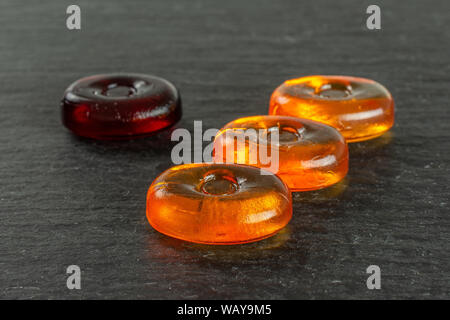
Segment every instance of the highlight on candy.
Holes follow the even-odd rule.
[[[280,128],[262,129],[255,129],[251,128],[245,129],[238,128],[228,129],[223,132],[215,128],[209,128],[203,133],[202,121],[196,120],[194,123],[194,132],[193,137],[188,129],[182,128],[178,128],[173,131],[171,135],[171,141],[178,141],[171,150],[171,159],[174,165],[196,163],[229,163],[255,165],[266,170],[260,170],[260,175],[266,175],[270,172],[277,174],[279,167],[279,144]],[[203,142],[211,142],[203,148]],[[220,135],[220,139],[216,138]]]

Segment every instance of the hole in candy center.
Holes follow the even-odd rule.
[[[222,195],[233,194],[239,189],[239,185],[236,179],[232,173],[227,170],[214,170],[206,173],[200,183],[199,187],[200,191],[206,194],[215,195]]]
[[[135,87],[131,86],[123,85],[119,85],[116,83],[115,83],[108,85],[102,92],[103,95],[111,97],[128,97],[133,95],[137,93]]]
[[[276,132],[278,132],[278,141],[281,143],[294,142],[300,139],[302,137],[299,133],[298,129],[292,127],[286,126],[274,126],[267,129],[266,141],[271,143],[272,139],[272,135]],[[274,139],[277,137],[273,137]]]
[[[341,83],[326,83],[328,84],[323,84],[323,85],[316,89],[315,93],[321,97],[327,99],[340,99],[349,97],[352,93],[352,86]]]

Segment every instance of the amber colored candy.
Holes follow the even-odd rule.
[[[276,174],[287,184],[291,191],[303,191],[319,189],[332,185],[344,178],[348,170],[348,149],[345,139],[335,128],[315,121],[284,116],[253,116],[234,120],[223,127],[216,136],[214,142],[214,163],[242,163],[266,169]],[[246,129],[252,129],[258,132],[256,139],[248,135]],[[243,142],[239,143],[238,135],[246,135],[250,137]],[[278,135],[278,142],[270,137],[275,129]],[[271,163],[278,160],[278,164],[274,166],[269,166],[269,159]],[[267,154],[271,155],[264,159],[260,154]]]
[[[394,101],[388,90],[380,84],[369,79],[345,76],[309,76],[296,79],[288,80],[276,89],[271,96],[269,114],[274,115],[283,115],[315,120],[332,126],[338,129],[348,142],[354,142],[372,139],[379,136],[390,129],[394,122]]]
[[[97,75],[81,79],[73,83],[66,90],[62,102],[62,120],[64,125],[74,133],[80,136],[98,139],[127,139],[149,135],[174,124],[181,118],[181,101],[177,89],[167,80],[154,76],[138,74],[110,74],[106,75]]]
[[[292,215],[292,200],[290,191],[284,183],[276,176],[269,172],[265,175],[261,175],[258,168],[240,165],[214,164],[201,163],[180,165],[169,169],[156,178],[148,190],[147,199],[147,217],[150,224],[161,233],[180,239],[192,242],[211,244],[236,244],[256,241],[272,236],[288,223]]]

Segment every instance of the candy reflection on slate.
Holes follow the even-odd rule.
[[[379,136],[390,129],[394,122],[394,101],[388,90],[380,84],[370,79],[342,76],[310,76],[302,78],[287,80],[273,92],[270,103],[269,114],[292,116],[314,120],[328,124],[338,129],[349,143],[371,139]]]
[[[147,217],[150,224],[161,233],[184,240],[192,242],[211,244],[235,244],[256,241],[272,236],[288,223],[292,215],[292,201],[291,194],[287,186],[275,175],[269,172],[262,176],[259,168],[241,165],[210,164],[188,164],[176,166],[169,169],[156,178],[148,190],[147,199]]]
[[[223,127],[216,136],[214,143],[214,162],[219,163],[239,163],[252,165],[269,170],[276,174],[287,184],[291,191],[305,191],[323,188],[331,185],[344,178],[348,170],[348,149],[345,140],[337,130],[327,125],[315,121],[283,116],[253,116],[234,120]],[[263,158],[269,154],[268,161]]]
[[[97,75],[81,79],[73,83],[66,90],[62,102],[62,120],[64,125],[74,133],[80,136],[98,139],[128,139],[148,135],[175,124],[181,117],[181,100],[177,89],[168,81],[154,76],[138,74],[110,74],[106,75]]]

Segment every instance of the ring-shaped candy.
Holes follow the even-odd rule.
[[[305,191],[323,188],[336,183],[346,176],[348,169],[348,148],[344,138],[336,129],[325,124],[310,120],[283,116],[268,116],[264,115],[241,118],[233,121],[224,126],[215,137],[214,144],[214,163],[236,163],[252,165],[268,170],[278,175],[288,186],[293,191]]]
[[[388,90],[380,84],[369,79],[345,76],[309,76],[286,81],[273,92],[270,102],[269,114],[291,116],[318,121],[337,128],[348,142],[357,142],[376,138],[390,129],[394,122],[394,101]]]
[[[269,172],[262,174],[259,168],[244,165],[210,164],[203,163],[181,165],[170,168],[157,177],[149,188],[147,196],[147,218],[152,227],[162,233],[172,237],[192,242],[211,244],[236,244],[257,241],[274,235],[288,223],[292,215],[292,201],[291,194],[287,186],[275,175]]]
[[[181,101],[178,91],[173,84],[164,79],[154,76],[138,74],[109,74],[105,75],[97,75],[80,79],[73,83],[66,90],[62,102],[62,120],[64,125],[74,133],[80,136],[98,139],[128,139],[150,135],[158,131],[173,125],[181,118]]]

